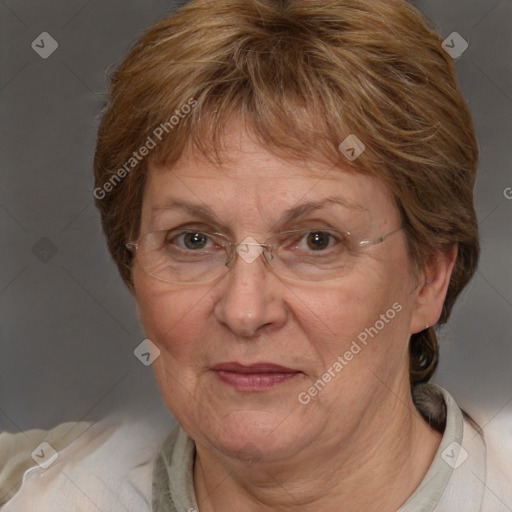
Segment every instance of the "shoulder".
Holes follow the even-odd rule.
[[[509,402],[506,407],[502,410],[483,427],[483,437],[486,449],[486,464],[485,487],[483,509],[508,512],[512,509],[512,402]]]
[[[94,424],[81,424],[82,433],[63,439],[62,434],[77,424],[62,424],[48,431],[37,431],[37,436],[31,431],[13,435],[7,435],[0,439],[0,450],[2,457],[9,452],[8,460],[18,460],[16,464],[9,463],[3,466],[2,477],[8,486],[13,485],[10,493],[6,494],[8,500],[2,509],[5,512],[56,512],[72,510],[77,512],[97,510],[140,512],[151,511],[152,474],[155,456],[162,442],[176,423],[166,409],[142,418],[134,414],[118,413]]]
[[[443,432],[441,443],[423,480],[414,493],[399,510],[403,512],[473,512],[477,510],[503,512],[512,510],[512,474],[510,461],[512,457],[512,406],[507,413],[505,409],[491,421],[479,427],[467,414],[462,412],[455,400],[446,390],[437,385],[428,383],[413,390],[413,398],[416,406],[425,419],[433,426]]]
[[[0,506],[4,504],[15,495],[19,488],[25,471],[38,464],[43,465],[50,463],[55,457],[55,452],[59,452],[64,449],[91,426],[91,422],[68,422],[59,425],[50,430],[36,429],[15,433],[7,432],[0,432]]]
[[[460,420],[462,436],[460,440],[454,440],[439,453],[440,459],[450,466],[451,474],[441,499],[434,511],[439,512],[450,511],[454,508],[462,512],[473,510],[490,510],[497,512],[512,510],[512,427],[512,407],[505,408],[489,422],[480,425],[458,407],[454,399],[446,390],[442,390],[445,397],[448,413]]]

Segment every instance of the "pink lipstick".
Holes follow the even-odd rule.
[[[248,365],[244,365],[237,362],[228,362],[215,365],[211,368],[223,382],[232,386],[238,391],[262,391],[266,390],[295,378],[303,372],[271,363],[257,363]]]

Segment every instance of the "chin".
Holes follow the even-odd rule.
[[[202,436],[207,437],[207,442],[228,456],[245,460],[249,463],[259,459],[269,461],[283,459],[292,455],[300,450],[300,446],[306,443],[307,432],[305,428],[298,425],[291,425],[282,419],[287,416],[263,411],[237,411],[229,414],[222,423],[223,428],[216,428],[212,427]]]

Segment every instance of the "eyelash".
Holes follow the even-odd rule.
[[[328,229],[324,228],[304,228],[309,230],[296,240],[292,241],[296,248],[309,234],[316,232],[326,234],[329,238],[329,242],[327,248],[319,252],[326,252],[333,247],[332,241],[336,241],[339,243],[345,243],[346,241],[340,239]],[[208,232],[190,229],[186,230],[182,230],[178,231],[174,229],[169,231],[164,241],[168,245],[172,245],[174,241],[186,235],[194,234],[198,233],[199,234],[208,236]],[[192,250],[177,244],[176,245],[179,249],[185,251],[192,251]],[[173,233],[172,238],[169,238],[169,233]],[[209,247],[205,247],[201,249],[206,249]]]

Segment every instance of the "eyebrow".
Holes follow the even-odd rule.
[[[313,211],[320,210],[332,204],[340,205],[347,209],[359,211],[369,211],[366,207],[338,196],[329,196],[320,200],[304,202],[298,205],[285,210],[278,221],[276,226],[282,226]],[[153,212],[161,210],[180,210],[212,222],[219,222],[218,216],[208,207],[185,201],[171,200],[160,206],[155,206],[152,210]]]
[[[278,225],[284,225],[297,218],[300,218],[313,211],[320,210],[332,204],[340,205],[347,209],[359,211],[367,211],[367,208],[359,204],[338,196],[330,196],[317,201],[310,201],[302,203],[285,211],[278,222]]]

